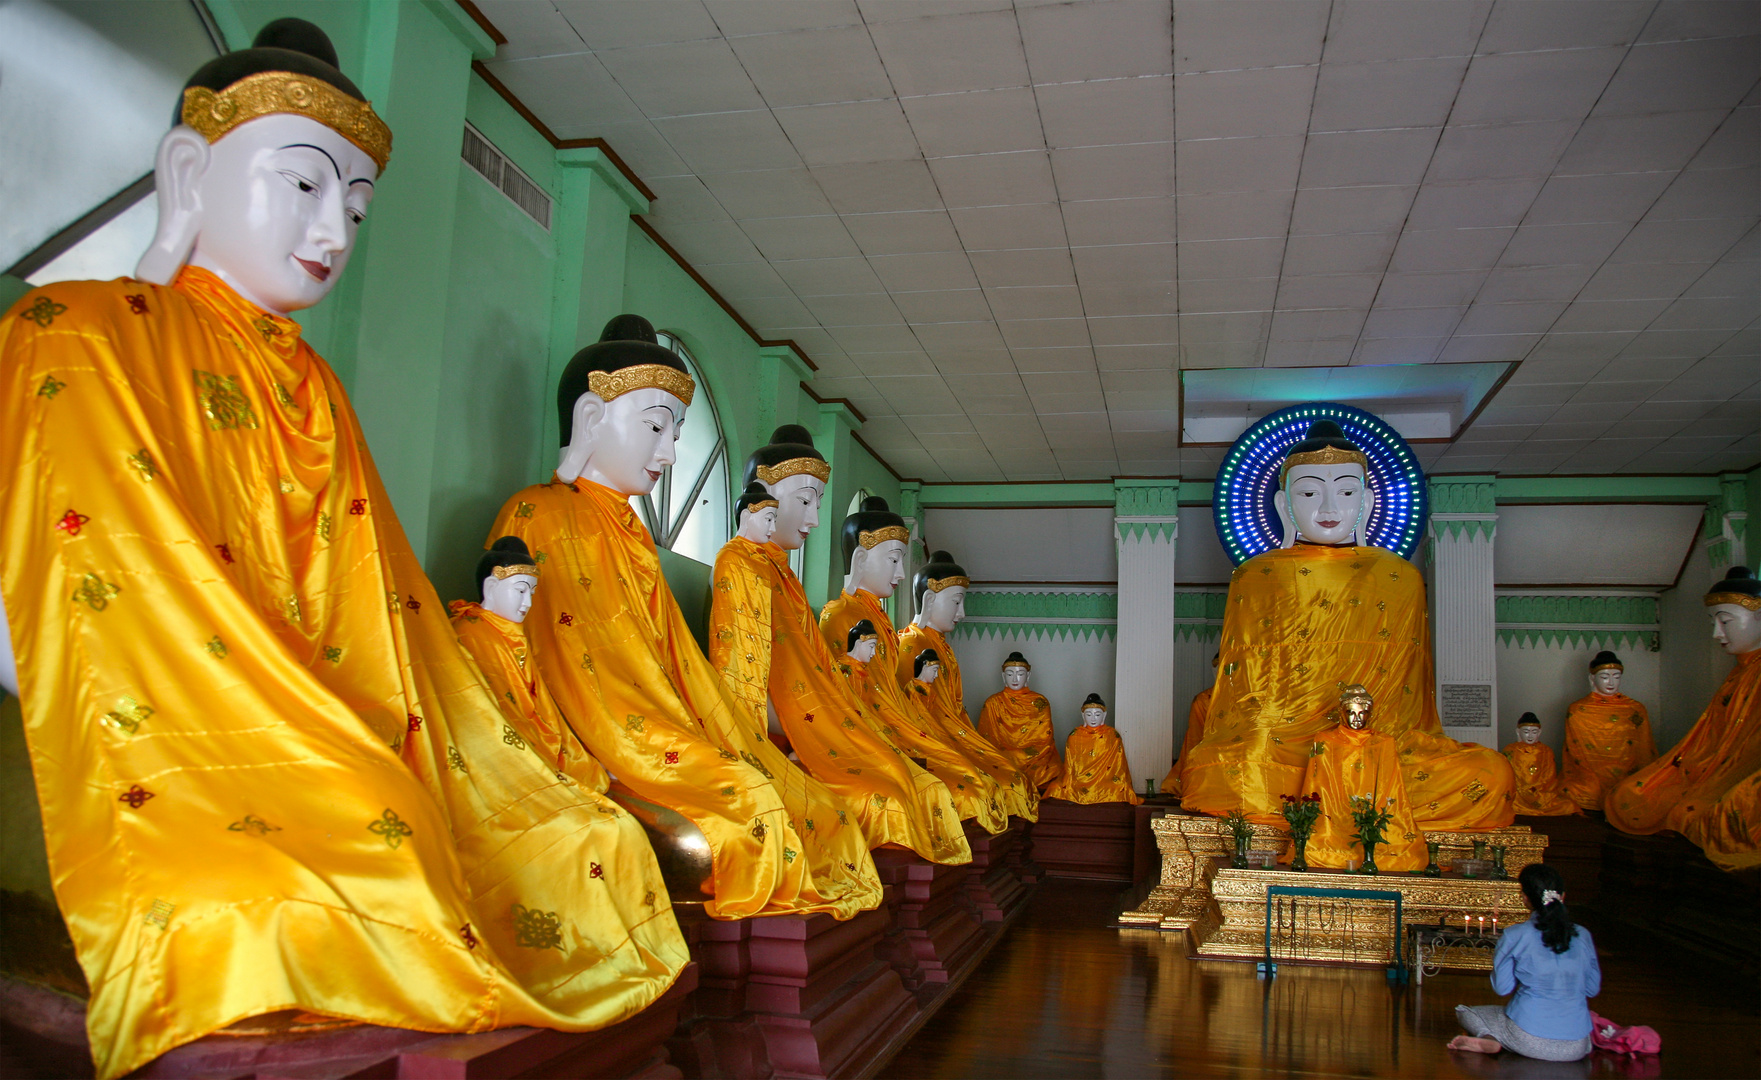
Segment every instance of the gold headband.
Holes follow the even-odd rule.
[[[947,588],[956,586],[963,587],[970,587],[970,578],[964,575],[951,575],[951,576],[938,579],[928,579],[926,583],[927,587],[930,591],[939,593]]]
[[[878,640],[878,633],[860,634],[855,641],[859,644],[864,641],[869,641]]]
[[[873,548],[879,544],[888,541],[909,542],[909,530],[902,526],[890,525],[872,531],[863,530],[859,532],[858,540],[861,546],[865,550]]]
[[[304,116],[327,126],[367,153],[383,172],[388,162],[392,144],[392,133],[367,102],[360,101],[322,80],[289,72],[269,71],[244,77],[218,93],[205,87],[188,87],[184,92],[181,120],[212,144],[241,124],[271,114],[292,114]]]
[[[689,407],[694,394],[694,382],[690,375],[666,364],[638,364],[611,372],[593,371],[588,374],[589,390],[608,402],[623,394],[640,389],[659,389],[671,394]]]
[[[1734,592],[1716,592],[1705,595],[1704,600],[1705,607],[1729,604],[1739,605],[1751,611],[1761,611],[1761,596],[1755,596]]]
[[[774,485],[781,480],[790,476],[804,474],[810,475],[824,483],[829,481],[831,466],[820,458],[799,457],[784,461],[774,466],[758,465],[756,471],[757,478],[766,485]]]
[[[1367,480],[1368,464],[1366,456],[1360,451],[1328,446],[1319,450],[1293,454],[1285,460],[1280,475],[1281,483],[1287,481],[1289,473],[1294,467],[1305,465],[1330,465],[1357,464],[1365,470]]]
[[[509,577],[522,575],[535,577],[539,577],[539,568],[535,565],[510,565],[508,566],[500,566],[492,568],[492,575],[498,580],[504,580]]]
[[[778,500],[774,498],[769,498],[756,501],[747,505],[742,512],[752,512],[772,507],[780,507]]]
[[[1624,665],[1617,661],[1613,661],[1603,663],[1598,665],[1594,665],[1589,669],[1591,674],[1610,668],[1617,670],[1624,671]]]
[[[1006,661],[1002,666],[1002,670],[1006,671],[1012,667],[1019,667],[1031,671],[1031,664],[1023,660],[1018,660],[1014,661]]]

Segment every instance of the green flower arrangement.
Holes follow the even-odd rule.
[[[1380,801],[1375,794],[1350,796],[1351,811],[1356,830],[1353,837],[1364,847],[1365,861],[1359,872],[1367,874],[1377,874],[1378,870],[1375,863],[1375,848],[1386,841],[1386,828],[1392,819],[1395,800],[1392,796]]]

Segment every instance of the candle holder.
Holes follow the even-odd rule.
[[[1508,880],[1508,875],[1505,863],[1508,848],[1504,845],[1492,845],[1490,849],[1492,856],[1492,867],[1490,876],[1497,880]]]
[[[1441,843],[1437,841],[1426,841],[1426,847],[1428,855],[1428,864],[1423,871],[1424,876],[1441,877],[1442,871],[1438,862],[1438,857]]]

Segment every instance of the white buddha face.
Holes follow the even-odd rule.
[[[485,577],[482,582],[483,608],[514,623],[522,623],[531,606],[538,583],[536,578],[526,574],[518,574],[497,580],[493,575]]]
[[[916,677],[917,680],[926,684],[932,684],[940,674],[941,667],[938,662],[931,661],[923,664]]]
[[[965,616],[964,599],[967,592],[966,586],[948,586],[939,592],[925,589],[922,609],[916,619],[922,624],[943,633],[951,632]]]
[[[1106,725],[1107,711],[1104,707],[1096,705],[1088,705],[1083,708],[1081,712],[1083,727],[1098,727]]]
[[[685,406],[679,398],[660,388],[649,387],[626,392],[607,402],[592,392],[580,395],[574,409],[570,443],[563,450],[556,476],[567,482],[581,477],[627,496],[650,493],[665,469],[676,461],[676,445],[685,417]]]
[[[756,544],[764,544],[771,540],[776,530],[778,508],[774,506],[766,506],[756,510],[750,509],[741,514],[738,535]]]
[[[1275,497],[1274,502],[1285,529],[1285,547],[1293,546],[1297,536],[1312,543],[1337,545],[1350,542],[1367,519],[1374,503],[1374,496],[1365,482],[1364,468],[1354,463],[1336,465],[1304,465],[1291,469],[1284,488]]]
[[[1739,655],[1761,649],[1761,611],[1752,611],[1738,604],[1719,604],[1707,610],[1713,622],[1713,638],[1730,654]]]
[[[367,153],[325,125],[301,115],[274,114],[245,122],[212,145],[187,125],[174,127],[161,141],[155,170],[160,216],[155,238],[136,270],[139,278],[167,284],[184,261],[209,269],[248,300],[281,316],[315,305],[327,295],[345,267],[373,194],[379,167]]]
[[[865,664],[872,660],[876,653],[878,645],[878,639],[874,637],[869,637],[859,640],[855,647],[847,654],[852,659]]]
[[[1520,742],[1531,745],[1539,742],[1542,728],[1538,725],[1530,724],[1528,725],[1519,725],[1517,729],[1517,735]]]
[[[1029,685],[1030,670],[1026,667],[1019,665],[1012,665],[1002,668],[1002,676],[1005,687],[1012,690],[1023,690]]]
[[[888,539],[869,549],[858,548],[852,553],[850,591],[865,590],[880,598],[890,597],[905,576],[906,542]]]
[[[1609,667],[1594,672],[1589,675],[1589,679],[1592,690],[1598,694],[1610,696],[1618,694],[1622,679],[1623,672],[1621,668]]]
[[[797,474],[780,479],[775,485],[765,485],[767,490],[779,500],[776,528],[771,542],[788,551],[802,547],[811,531],[819,525],[819,511],[825,488],[824,482],[808,474]]]

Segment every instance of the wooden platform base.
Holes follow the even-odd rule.
[[[924,1000],[951,981],[983,944],[987,933],[982,919],[967,890],[969,867],[932,864],[911,852],[883,849],[872,853],[883,884],[888,888],[887,905],[893,916],[893,929],[881,947],[881,955],[892,964],[908,988]]]
[[[1039,805],[1039,819],[1033,830],[1034,856],[1047,876],[1092,880],[1128,882],[1132,880],[1135,843],[1135,807],[1127,803],[1079,804],[1057,799],[1042,799]]]
[[[1018,818],[1009,818],[1009,827],[1000,833],[993,835],[969,821],[965,823],[965,833],[973,856],[966,883],[967,893],[984,922],[1001,922],[1020,909],[1028,897],[1028,887],[1021,879],[1019,851],[1027,823]]]

